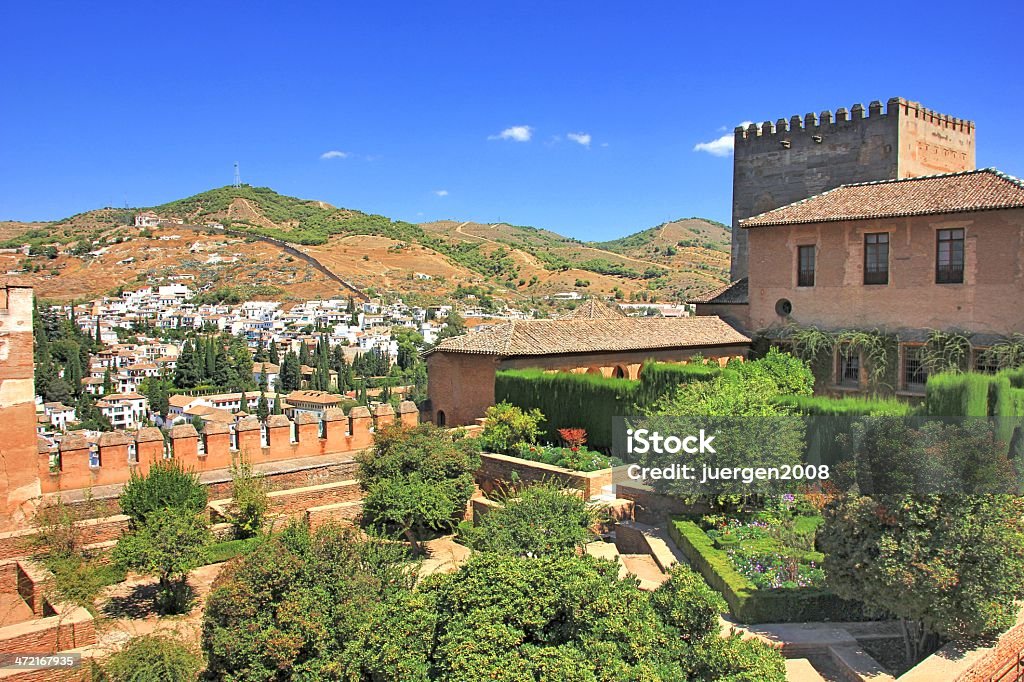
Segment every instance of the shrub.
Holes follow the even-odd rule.
[[[995,377],[989,375],[974,373],[941,373],[930,376],[927,382],[925,404],[927,414],[934,416],[952,416],[985,417],[991,414],[990,402],[994,402],[994,387]]]
[[[366,494],[364,501],[364,519],[370,524],[408,540],[418,553],[425,532],[450,530],[456,524],[456,516],[462,512],[474,489],[474,474],[480,463],[477,439],[467,439],[461,431],[449,432],[426,423],[410,429],[393,424],[376,432],[374,449],[357,456],[360,467],[360,485]]]
[[[595,515],[581,496],[563,490],[552,483],[542,483],[529,486],[513,492],[503,500],[503,506],[489,511],[483,515],[474,527],[463,528],[465,544],[475,550],[536,557],[562,553],[574,553],[594,536],[590,529],[595,520]]]
[[[152,682],[158,680],[162,682],[191,682],[196,681],[203,666],[201,656],[177,640],[157,635],[146,635],[132,639],[124,649],[112,655],[102,668],[101,680],[105,679],[111,682]]]
[[[261,529],[270,504],[263,477],[254,474],[248,459],[242,457],[233,462],[231,469],[233,503],[231,513],[231,520],[236,538],[242,539],[254,537]]]
[[[720,595],[709,586],[696,571],[684,564],[680,563],[672,567],[670,579],[655,590],[651,595],[651,603],[664,621],[679,629],[685,640],[696,641],[709,636],[717,637],[719,630],[719,616],[727,610],[727,605]]]
[[[146,476],[138,476],[133,469],[131,477],[120,495],[119,502],[123,513],[130,517],[130,523],[134,526],[144,523],[149,515],[155,512],[170,509],[178,509],[198,514],[205,509],[207,502],[207,489],[201,483],[197,474],[183,469],[181,465],[173,460],[163,460],[152,464]]]
[[[800,414],[811,416],[846,416],[891,415],[909,415],[915,413],[915,408],[907,402],[892,398],[871,398],[855,397],[833,398],[818,396],[806,396],[782,395],[775,400],[779,404],[791,407]]]
[[[480,442],[484,449],[502,454],[511,454],[516,447],[523,443],[531,444],[535,442],[541,431],[538,425],[545,418],[539,409],[526,410],[506,402],[501,402],[488,408],[485,414],[486,422],[480,436]]]

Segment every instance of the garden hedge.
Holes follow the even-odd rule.
[[[669,534],[691,564],[711,586],[722,594],[730,609],[731,614],[739,621],[745,623],[759,623],[866,620],[861,604],[841,599],[829,591],[815,588],[783,588],[772,590],[760,590],[735,569],[726,552],[715,548],[712,540],[694,521],[676,518],[669,524]]]
[[[499,371],[496,376],[495,391],[496,402],[506,401],[524,409],[538,408],[545,417],[542,427],[548,440],[558,442],[558,428],[585,428],[588,434],[588,445],[594,448],[606,449],[612,446],[612,417],[637,414],[637,408],[650,403],[679,384],[710,380],[728,371],[713,365],[646,362],[643,366],[639,381],[617,378],[610,378],[595,374],[547,373],[538,369],[508,370]]]

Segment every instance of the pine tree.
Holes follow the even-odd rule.
[[[270,363],[279,366],[281,361],[279,355],[278,347],[276,342],[272,340],[270,346],[268,356]]]
[[[103,378],[102,391],[105,396],[113,391],[112,377],[109,367],[105,369]]]
[[[272,410],[272,414],[279,415],[283,413],[281,402],[279,394],[275,394],[275,397]]]
[[[292,352],[287,353],[281,366],[280,379],[281,390],[286,391],[298,390],[301,386],[301,372],[298,357]]]
[[[304,341],[300,343],[300,349],[298,358],[300,365],[304,365],[308,366],[310,363],[310,355],[308,345]]]
[[[263,363],[268,361],[268,354],[262,336],[258,340],[257,348],[253,358],[255,362]]]
[[[204,355],[205,361],[205,369],[202,378],[203,383],[211,382],[215,384],[218,343],[212,338],[206,338],[204,341],[205,351]]]
[[[270,414],[270,411],[265,394],[261,391],[257,406],[256,414],[261,422],[266,422]]]

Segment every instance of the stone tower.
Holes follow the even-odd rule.
[[[38,446],[36,431],[33,348],[33,317],[32,290],[28,285],[12,280],[0,279],[0,430],[4,434],[0,441],[0,532],[24,527],[40,494],[40,481],[37,468]]]
[[[975,169],[975,123],[935,112],[901,98],[890,98],[884,112],[881,102],[872,102],[866,110],[861,104],[831,112],[814,113],[735,128],[731,280],[747,277],[747,234],[737,226],[741,220],[845,184],[894,179]]]

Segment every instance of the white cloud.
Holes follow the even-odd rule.
[[[532,138],[533,130],[532,126],[522,125],[509,127],[505,129],[498,134],[489,136],[488,139],[493,140],[509,140],[517,142],[527,142]]]
[[[714,156],[723,157],[727,156],[733,153],[734,145],[734,133],[730,132],[710,141],[697,143],[692,150],[698,152],[705,152]],[[744,121],[738,125],[744,126],[748,125],[752,122]]]
[[[593,137],[588,133],[580,132],[578,133],[567,133],[565,137],[585,147],[589,148]]]
[[[436,196],[441,197],[445,197],[449,194],[448,190],[444,189],[439,189],[441,190],[436,190],[433,192]]]
[[[331,150],[321,154],[320,158],[325,160],[336,159],[343,159],[349,157],[350,153],[338,150]]]

